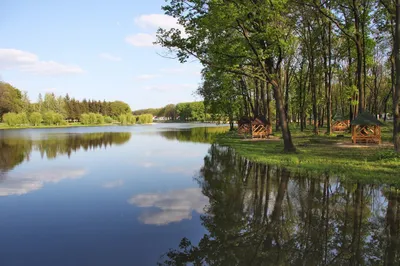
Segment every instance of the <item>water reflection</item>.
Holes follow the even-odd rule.
[[[157,209],[148,209],[140,215],[139,219],[143,224],[164,225],[174,222],[179,222],[185,219],[191,219],[192,212],[195,211],[200,214],[204,213],[204,208],[208,203],[208,198],[204,196],[199,188],[189,188],[176,191],[172,191],[165,193],[152,193],[136,195],[129,199],[128,202],[139,207],[154,207]]]
[[[122,133],[106,132],[102,133],[70,134],[61,134],[49,135],[48,138],[37,140],[33,140],[25,138],[0,138],[0,173],[12,169],[25,160],[29,160],[30,155],[33,150],[39,151],[42,157],[46,156],[49,159],[53,159],[60,155],[66,155],[71,156],[72,152],[75,152],[81,149],[88,150],[99,148],[106,148],[112,145],[120,145],[126,143],[131,138],[131,133],[126,132]]]
[[[193,128],[183,129],[179,129],[168,128],[164,131],[157,132],[158,134],[169,140],[177,140],[180,142],[206,143],[211,143],[214,139],[217,133],[223,133],[229,130],[229,127],[195,127]]]
[[[182,239],[178,249],[171,250],[162,257],[161,265],[184,265],[188,264],[201,265],[399,265],[400,261],[399,231],[400,227],[400,195],[384,186],[375,186],[366,184],[343,182],[327,176],[312,178],[291,173],[284,169],[253,163],[239,157],[230,149],[213,145],[204,161],[204,166],[196,178],[201,186],[202,192],[210,200],[201,218],[204,226],[208,231],[196,246],[186,238]]]
[[[65,179],[69,179],[78,178],[86,174],[84,169],[71,167],[59,168],[47,168],[40,170],[34,170],[27,172],[18,172],[9,173],[9,171],[26,160],[29,160],[33,151],[39,151],[42,158],[53,159],[61,155],[68,155],[69,158],[72,153],[82,149],[86,150],[107,147],[113,145],[119,145],[128,141],[131,137],[131,133],[110,133],[68,134],[62,134],[50,135],[47,139],[35,140],[20,138],[15,139],[11,138],[0,139],[0,196],[21,195],[41,188],[46,183],[50,182],[55,183]]]

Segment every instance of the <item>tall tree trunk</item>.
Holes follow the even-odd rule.
[[[396,0],[396,9],[395,38],[394,44],[395,60],[396,82],[396,84],[393,95],[393,110],[394,118],[393,139],[394,143],[395,151],[400,152],[400,94],[400,0]]]

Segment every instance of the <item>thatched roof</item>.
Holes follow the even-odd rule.
[[[351,125],[376,125],[381,126],[384,124],[381,122],[374,116],[368,112],[364,111],[365,112],[360,113],[355,119],[351,121]]]

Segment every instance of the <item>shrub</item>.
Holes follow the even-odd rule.
[[[18,123],[18,118],[16,113],[15,113],[9,112],[11,113],[7,113],[3,115],[3,119],[4,123],[5,123],[9,126],[16,126]]]
[[[48,111],[43,114],[43,120],[46,125],[53,125],[56,118],[56,113],[52,111]]]
[[[127,115],[126,113],[127,120],[127,124],[132,124],[130,125],[135,124],[136,124],[136,117],[134,116],[130,113],[128,113]]]
[[[112,122],[114,121],[110,116],[106,116],[105,118],[104,116],[104,122],[108,124],[114,123]]]
[[[29,124],[29,121],[26,113],[24,112],[17,114],[17,121],[18,125],[25,125]]]
[[[104,116],[98,113],[96,115],[96,123],[99,124],[104,124],[105,118],[104,120]]]
[[[120,116],[119,114],[118,121],[123,125],[127,125],[127,116],[125,114],[121,114]]]
[[[90,123],[90,119],[89,114],[85,113],[83,113],[82,115],[81,113],[80,122],[85,125],[89,125]]]
[[[43,119],[41,114],[38,112],[35,112],[31,113],[31,114],[29,118],[31,125],[35,126],[39,126],[41,123]]]
[[[138,123],[141,124],[148,124],[153,122],[153,118],[152,114],[141,114],[143,115],[139,115],[138,119]]]
[[[91,112],[90,114],[89,112],[89,122],[91,125],[96,124],[97,120],[96,114]]]
[[[67,124],[65,120],[64,119],[63,115],[59,114],[60,113],[55,113],[54,116],[54,124],[57,125],[63,125]]]

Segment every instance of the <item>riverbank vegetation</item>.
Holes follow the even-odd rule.
[[[392,137],[396,151],[400,151],[400,116],[399,112],[400,94],[400,57],[399,53],[400,31],[400,21],[395,21],[396,13],[400,18],[400,6],[396,6],[393,1],[380,0],[340,1],[283,0],[261,1],[215,1],[173,0],[168,2],[163,8],[166,14],[175,17],[179,23],[179,28],[158,30],[157,43],[168,49],[167,56],[174,56],[181,62],[196,59],[204,66],[202,73],[203,81],[197,92],[204,98],[205,108],[214,115],[224,115],[230,118],[232,128],[235,121],[243,117],[255,118],[261,116],[270,124],[274,124],[282,136],[283,146],[278,146],[286,152],[296,152],[296,147],[292,138],[293,121],[300,124],[300,131],[309,130],[308,120],[312,122],[312,135],[332,134],[332,122],[334,117],[340,117],[352,120],[365,110],[380,118],[393,118]]]
[[[68,94],[64,97],[58,96],[52,93],[45,93],[44,99],[40,93],[37,102],[31,103],[26,92],[22,92],[8,83],[0,82],[0,123],[0,128],[52,127],[65,126],[90,125],[99,125],[120,124],[124,125],[139,124],[147,124],[152,122],[152,115],[148,114],[142,114],[137,116],[133,116],[129,105],[121,101],[113,101],[113,102],[89,100],[84,99],[80,101],[73,98],[70,98]]]
[[[296,153],[284,153],[283,148],[282,137],[279,133],[266,140],[254,140],[249,136],[240,136],[235,132],[230,132],[225,134],[221,134],[216,138],[216,143],[233,148],[240,155],[252,161],[276,166],[285,167],[294,172],[312,174],[319,176],[326,174],[330,176],[339,177],[343,180],[357,180],[370,183],[383,183],[394,184],[400,187],[400,182],[397,177],[400,172],[400,155],[393,150],[393,146],[390,142],[392,138],[392,125],[385,125],[382,129],[383,145],[355,145],[351,144],[351,136],[348,132],[338,135],[314,135],[312,128],[301,131],[300,126],[292,126],[292,132],[293,142],[297,148]]]

